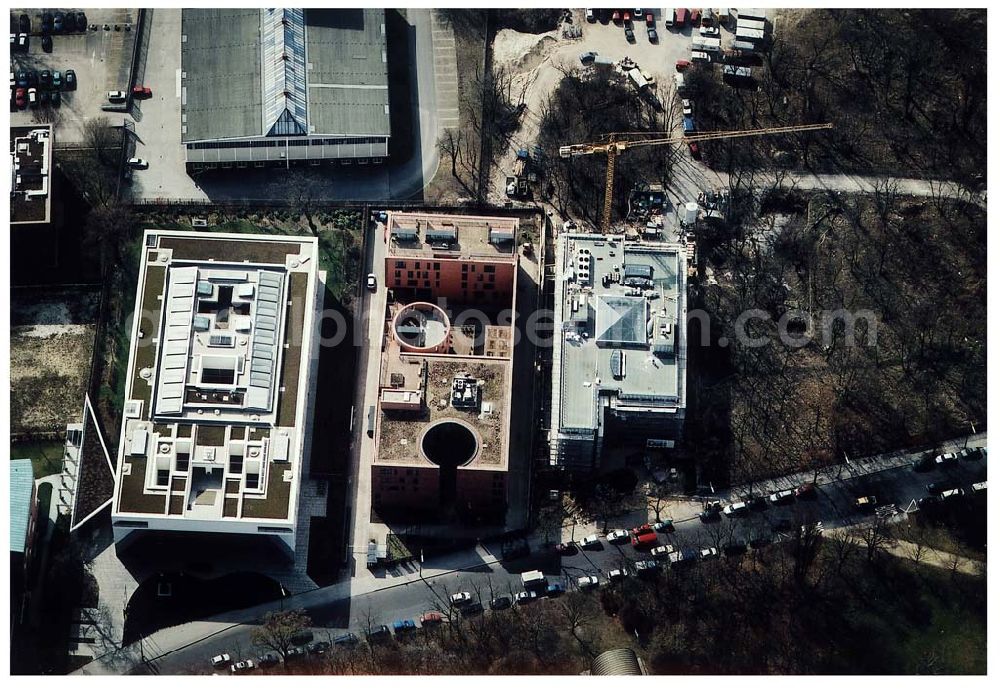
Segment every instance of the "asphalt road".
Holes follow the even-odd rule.
[[[578,576],[595,575],[604,583],[608,570],[624,567],[630,570],[637,560],[649,559],[647,553],[626,545],[612,545],[602,538],[600,547],[559,556],[551,549],[539,550],[524,558],[507,562],[484,562],[480,567],[457,571],[348,598],[335,599],[309,609],[317,638],[333,637],[348,630],[361,634],[372,624],[391,624],[394,620],[407,618],[418,620],[421,613],[431,609],[447,611],[447,596],[465,590],[486,605],[493,594],[512,594],[522,590],[519,573],[534,569],[544,571],[550,583],[558,582],[573,590]],[[856,497],[875,494],[879,505],[893,504],[903,510],[913,501],[928,494],[926,484],[940,482],[969,490],[969,485],[987,478],[986,458],[924,472],[914,472],[907,464],[855,478],[821,484],[814,499],[796,500],[785,506],[771,506],[737,519],[722,517],[708,524],[695,517],[675,518],[675,532],[660,535],[660,544],[670,543],[679,549],[715,547],[721,551],[733,538],[746,540],[750,535],[771,535],[779,541],[802,525],[821,522],[824,530],[864,523],[871,518],[854,507]],[[234,659],[263,654],[250,643],[251,625],[239,625],[156,659],[150,667],[162,674],[210,673],[209,659],[219,652],[229,652]],[[485,545],[487,551],[499,556],[499,546]],[[718,563],[720,569],[727,568],[724,557]],[[918,455],[899,458],[906,462]]]

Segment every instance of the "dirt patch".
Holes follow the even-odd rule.
[[[84,394],[89,381],[99,294],[94,290],[73,289],[65,291],[18,291],[12,295],[10,340],[11,434],[28,436],[61,432],[67,423],[81,421]]]
[[[496,63],[522,69],[532,69],[542,62],[550,49],[558,39],[558,31],[553,31],[543,34],[536,34],[522,33],[507,28],[496,33],[493,44],[493,56]]]

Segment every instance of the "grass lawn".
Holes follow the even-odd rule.
[[[31,459],[34,473],[36,479],[49,475],[61,472],[64,447],[61,440],[55,441],[39,441],[11,443],[11,459]]]

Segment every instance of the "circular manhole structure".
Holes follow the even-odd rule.
[[[447,351],[449,344],[450,321],[443,309],[436,305],[425,302],[416,302],[406,306],[399,311],[393,321],[393,331],[395,338],[402,346],[402,350],[411,352],[438,353]]]
[[[442,468],[453,469],[469,463],[476,457],[480,448],[480,442],[478,434],[469,426],[458,420],[449,419],[434,423],[425,430],[420,441],[420,451],[426,459]]]

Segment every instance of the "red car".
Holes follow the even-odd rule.
[[[655,22],[653,14],[649,13],[645,14],[645,19],[647,27],[655,27]]]
[[[701,21],[701,9],[691,9],[690,20],[691,25],[696,27],[700,25]]]
[[[688,10],[685,8],[677,8],[674,12],[674,26],[679,29],[685,25],[688,21]]]
[[[623,21],[626,26],[632,23],[632,16],[630,12],[626,10],[623,14]]]
[[[152,92],[150,88],[146,86],[137,85],[133,87],[132,92],[134,98],[149,98],[152,96]]]
[[[676,61],[676,71],[681,72],[688,69],[691,65],[691,61],[681,59]]]
[[[616,24],[620,24],[622,20],[621,11],[615,10],[612,14],[612,21]]]
[[[646,523],[638,527],[633,528],[631,532],[633,536],[637,536],[655,532],[650,524]]]
[[[645,533],[633,535],[631,539],[631,544],[637,548],[644,548],[648,549],[658,545],[658,535],[650,529],[650,533]]]
[[[17,88],[15,94],[15,101],[18,108],[24,108],[26,105],[26,88]]]
[[[689,150],[692,157],[697,160],[700,160],[701,156],[699,148],[697,142],[689,142],[688,147],[689,145]]]

